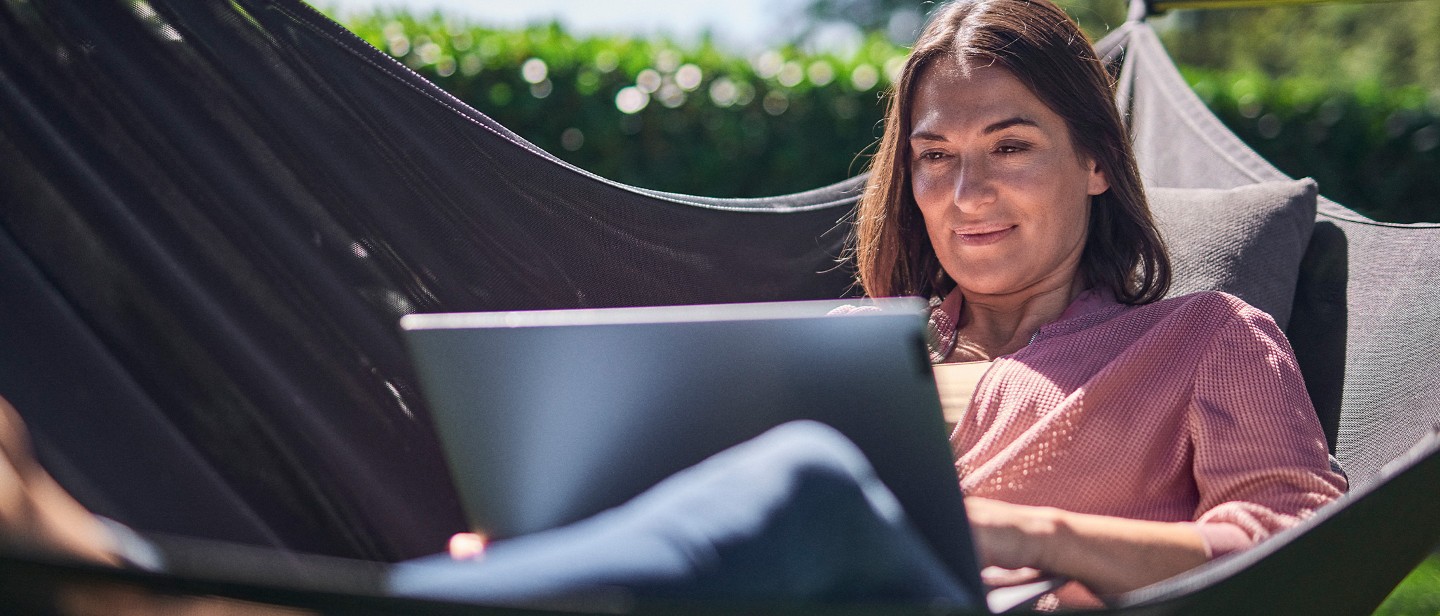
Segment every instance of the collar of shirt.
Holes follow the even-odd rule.
[[[963,296],[958,288],[951,291],[941,300],[932,299],[932,307],[929,320],[930,338],[929,352],[932,363],[941,363],[951,354],[957,341],[959,316],[964,304]],[[1086,323],[1092,319],[1085,318],[1103,313],[1122,306],[1110,292],[1091,288],[1083,291],[1076,297],[1055,321],[1041,327],[1031,339],[1030,344],[1044,335],[1052,334],[1057,329],[1068,329],[1067,325],[1073,323]]]

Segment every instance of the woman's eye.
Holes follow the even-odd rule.
[[[999,154],[1014,154],[1022,152],[1028,149],[1025,144],[1011,143],[1002,143],[995,147],[994,151]]]
[[[936,151],[928,151],[920,154],[919,158],[922,160],[931,161],[938,160],[944,157],[944,153]]]

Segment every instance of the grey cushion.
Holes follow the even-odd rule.
[[[1147,188],[1151,208],[1171,255],[1175,273],[1170,297],[1203,290],[1220,290],[1234,295],[1272,315],[1282,329],[1288,325],[1301,260],[1313,230],[1316,212],[1317,189],[1314,181],[1309,178],[1252,184],[1231,189]]]

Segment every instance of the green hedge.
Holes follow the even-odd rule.
[[[555,24],[516,30],[494,30],[432,16],[379,11],[341,17],[347,27],[525,138],[577,166],[626,184],[706,196],[763,196],[799,191],[838,181],[864,170],[866,153],[879,136],[884,92],[905,51],[876,35],[852,55],[808,54],[785,47],[742,58],[725,53],[708,42],[682,47],[669,41],[571,36]],[[1345,89],[1313,82],[1269,81],[1254,75],[1184,71],[1198,93],[1235,132],[1288,174],[1315,176],[1324,194],[1379,219],[1399,221],[1440,220],[1434,169],[1440,152],[1440,121],[1423,91],[1357,87]]]
[[[1440,221],[1440,127],[1440,101],[1433,101],[1419,87],[1391,89],[1365,83],[1342,91],[1322,83],[1297,80],[1269,80],[1254,74],[1209,72],[1182,70],[1192,87],[1224,123],[1265,158],[1289,174],[1316,177],[1323,195],[1380,219],[1399,222]]]
[[[423,18],[381,12],[345,20],[348,28],[528,140],[578,166],[617,181],[650,188],[710,196],[761,196],[805,190],[837,181],[862,170],[856,155],[877,137],[886,62],[899,56],[894,47],[878,39],[854,57],[804,56],[784,49],[751,59],[726,55],[709,43],[685,48],[667,42],[616,38],[575,38],[554,25],[506,32],[449,24],[438,16]]]

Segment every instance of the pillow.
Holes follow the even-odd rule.
[[[1288,324],[1301,260],[1313,230],[1316,212],[1317,188],[1312,178],[1251,184],[1231,189],[1197,189],[1147,188],[1150,206],[1160,232],[1169,249],[1174,270],[1170,297],[1211,289],[1229,293],[1270,314],[1283,330]]]

